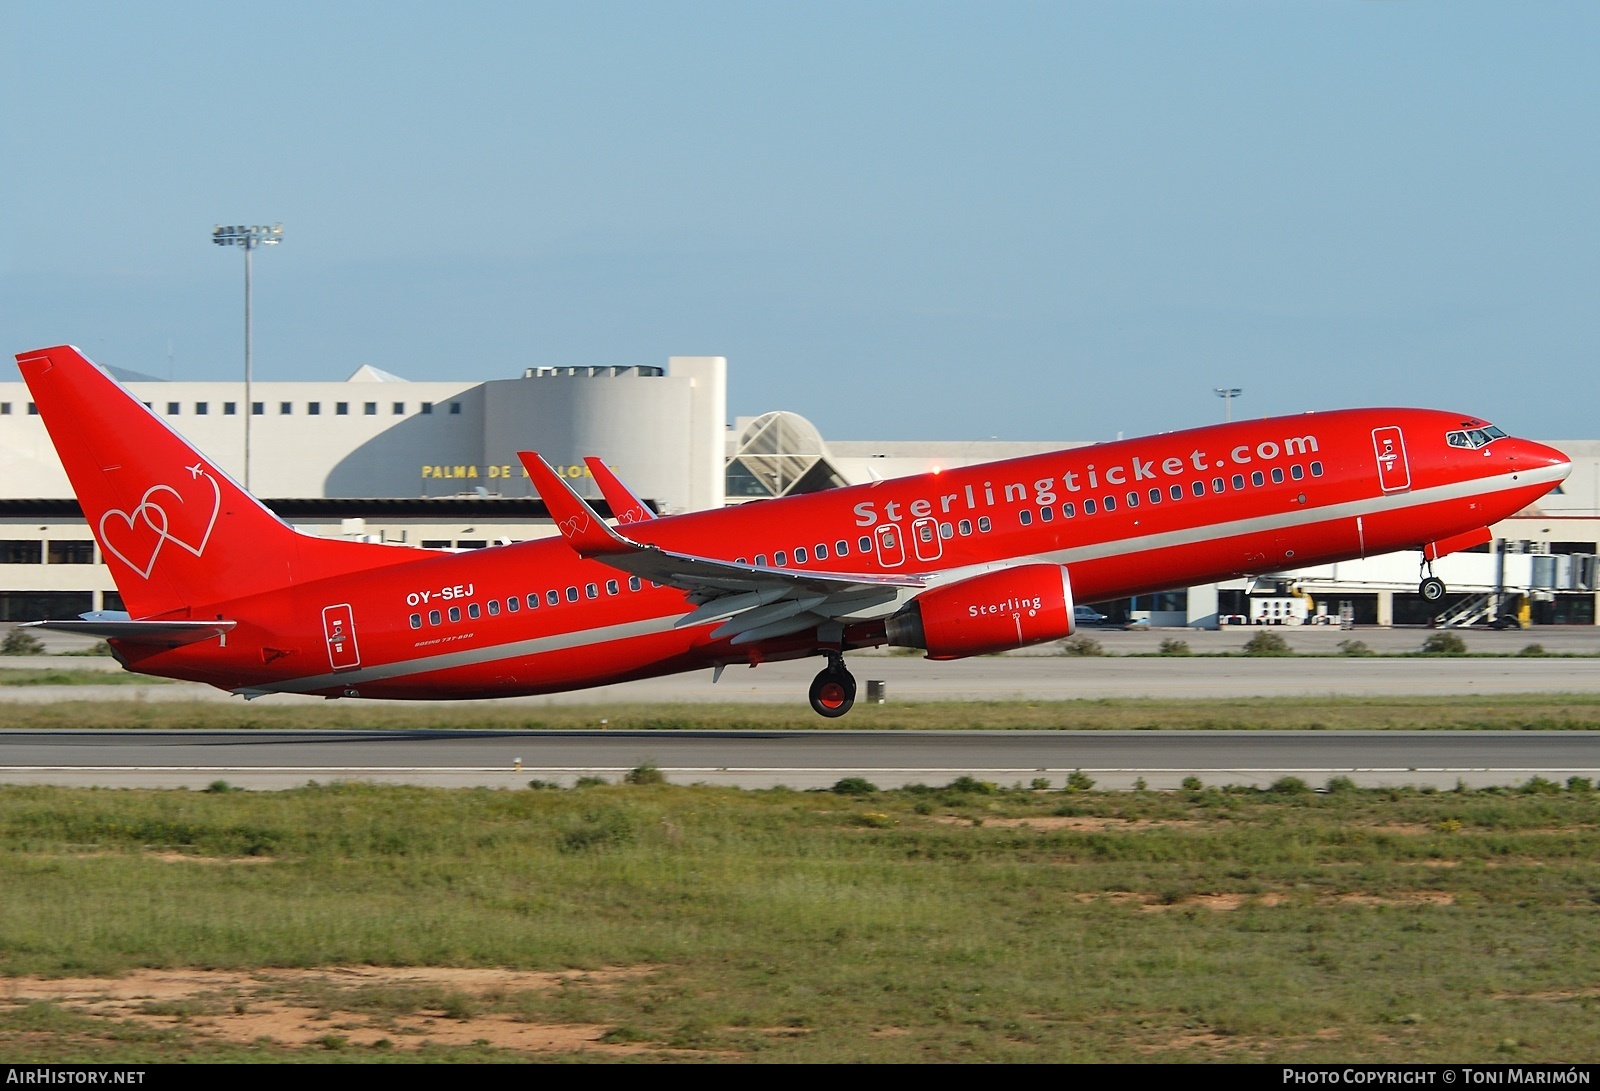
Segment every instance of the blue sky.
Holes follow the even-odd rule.
[[[190,379],[234,378],[242,365],[242,259],[209,243],[213,223],[284,222],[286,243],[256,259],[256,375],[263,379],[335,379],[368,362],[416,379],[506,377],[529,365],[662,363],[672,353],[729,356],[731,416],[785,407],[808,415],[829,438],[1103,438],[1219,420],[1213,386],[1241,386],[1243,415],[1374,404],[1420,404],[1484,414],[1514,432],[1549,437],[1600,436],[1600,5],[1571,3],[631,4],[96,4],[8,1],[0,15],[0,350],[71,341],[101,362],[162,375]]]

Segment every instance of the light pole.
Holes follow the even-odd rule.
[[[250,441],[251,419],[253,415],[252,386],[251,283],[253,250],[262,245],[277,245],[282,239],[283,230],[280,222],[271,226],[214,226],[212,236],[213,243],[220,246],[238,246],[243,249],[245,261],[245,281],[244,338],[245,358],[244,385],[244,442],[243,487],[249,492],[251,446]]]
[[[1214,392],[1220,397],[1224,399],[1225,405],[1225,423],[1231,421],[1231,400],[1236,397],[1242,395],[1242,388],[1214,388]]]

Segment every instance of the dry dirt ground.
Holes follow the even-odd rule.
[[[82,1014],[164,1028],[182,1026],[198,1036],[242,1044],[268,1040],[286,1046],[357,1046],[413,1050],[428,1044],[439,1046],[485,1046],[530,1053],[588,1053],[615,1056],[661,1051],[643,1044],[606,1041],[607,1025],[529,1023],[509,1014],[473,1011],[472,1000],[491,1000],[524,991],[548,992],[575,986],[601,991],[652,972],[651,967],[558,972],[430,967],[395,968],[356,966],[318,969],[267,969],[256,971],[139,969],[117,978],[0,978],[0,1002],[23,1004],[45,1000]],[[358,1010],[357,995],[374,989],[411,990],[468,998],[467,1004],[399,1013]]]

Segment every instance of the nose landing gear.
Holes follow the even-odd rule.
[[[810,704],[817,713],[828,718],[835,718],[845,715],[853,706],[857,689],[856,680],[845,666],[841,656],[831,654],[828,666],[816,676],[811,685],[809,693]]]

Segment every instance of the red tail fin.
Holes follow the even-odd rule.
[[[135,617],[162,616],[284,587],[298,580],[408,560],[403,551],[303,536],[282,522],[103,371],[68,345],[20,354],[17,361],[128,611]]]

